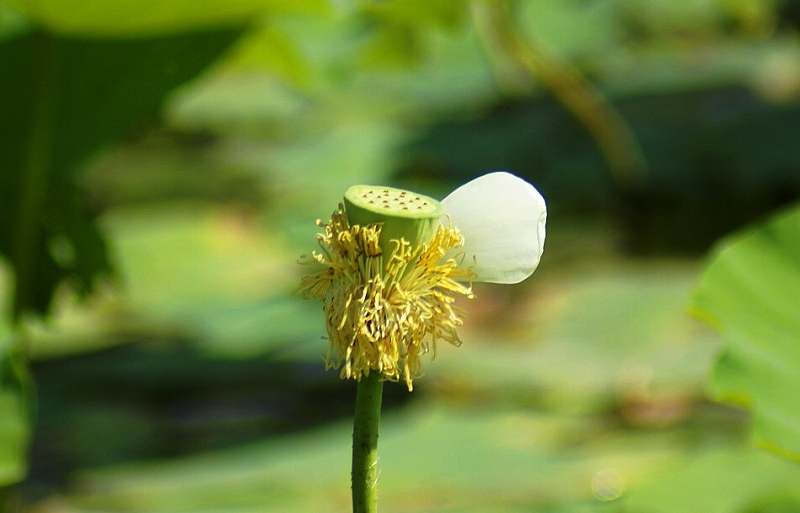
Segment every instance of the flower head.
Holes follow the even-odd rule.
[[[413,379],[421,375],[420,355],[435,349],[438,339],[460,346],[456,328],[462,324],[461,311],[454,306],[455,296],[473,297],[470,282],[474,280],[514,283],[530,275],[538,264],[543,247],[545,210],[544,201],[532,186],[508,173],[491,173],[459,188],[441,203],[427,196],[388,187],[354,186],[346,192],[345,199],[327,223],[317,222],[325,230],[317,236],[320,251],[313,253],[313,261],[326,266],[323,270],[303,278],[297,293],[322,301],[330,345],[326,361],[327,368],[341,368],[341,377],[359,379],[373,371],[391,380],[403,379],[411,391]],[[497,215],[510,204],[525,211],[516,218],[513,213]],[[489,203],[474,202],[481,189]],[[477,237],[462,235],[459,222]],[[530,210],[535,210],[532,225]]]

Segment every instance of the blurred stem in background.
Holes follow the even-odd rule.
[[[55,87],[53,59],[53,51],[48,37],[44,36],[37,40],[36,57],[38,61],[35,78],[36,82],[30,86],[36,91],[28,142],[20,174],[20,193],[17,200],[15,225],[13,229],[12,256],[12,264],[16,272],[16,289],[13,293],[12,316],[15,323],[19,324],[23,323],[21,316],[25,307],[35,303],[36,272],[42,272],[37,267],[37,239],[45,202],[52,143],[55,121]]]
[[[30,336],[26,324],[22,321],[18,321],[13,334],[0,343],[0,399],[4,416],[1,429],[0,448],[3,464],[0,474],[3,484],[0,488],[0,512],[12,512],[21,510],[21,498],[16,489],[16,483],[24,478],[28,470],[28,455],[33,426],[36,414],[36,393],[35,384],[29,365],[28,353]]]
[[[13,333],[3,344],[4,353],[0,358],[0,393],[11,399],[15,408],[12,433],[5,432],[0,443],[4,460],[14,462],[10,476],[2,476],[7,485],[0,487],[0,511],[16,511],[20,509],[14,483],[23,479],[26,475],[29,446],[35,414],[33,402],[35,398],[34,380],[30,372],[28,361],[29,338],[24,311],[25,307],[36,303],[36,287],[41,271],[37,254],[40,222],[47,194],[50,150],[54,129],[56,95],[53,76],[52,48],[48,37],[42,36],[35,50],[38,65],[33,88],[36,98],[28,130],[27,144],[24,153],[14,211],[15,215],[8,233],[12,238],[9,257],[16,276],[13,289],[8,295],[13,299],[9,307],[9,325],[13,327]]]
[[[635,191],[643,181],[647,166],[640,147],[627,123],[609,103],[600,91],[570,64],[547,52],[540,43],[529,41],[518,26],[518,16],[514,15],[511,2],[504,0],[473,0],[470,6],[477,31],[493,64],[499,86],[507,92],[514,93],[522,87],[528,88],[531,79],[541,81],[551,92],[586,128],[598,146],[608,164],[612,180],[621,191]],[[515,83],[520,78],[524,79],[523,84]]]

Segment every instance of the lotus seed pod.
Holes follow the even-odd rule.
[[[355,185],[349,188],[344,195],[344,203],[350,224],[364,226],[374,223],[383,223],[380,235],[380,245],[386,255],[390,254],[393,246],[389,241],[404,239],[413,246],[426,243],[431,240],[439,224],[440,219],[445,212],[440,202],[432,198],[405,190],[382,186]]]

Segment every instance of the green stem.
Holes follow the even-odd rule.
[[[56,103],[55,87],[56,79],[52,43],[47,35],[41,34],[37,41],[36,63],[37,69],[35,83],[30,86],[35,89],[35,102],[31,116],[31,131],[25,161],[20,172],[20,180],[13,231],[14,243],[11,258],[16,275],[14,296],[11,307],[13,320],[19,322],[23,310],[30,309],[36,301],[37,259],[37,247],[42,211],[46,198],[48,173],[52,148]]]
[[[538,80],[584,125],[602,153],[609,167],[611,177],[622,190],[634,190],[640,186],[645,176],[647,165],[639,144],[630,128],[624,119],[599,90],[574,67],[567,62],[544,50],[540,43],[531,41],[524,35],[512,11],[511,1],[485,1],[477,0],[472,2],[473,13],[477,28],[491,58],[497,60],[498,54],[508,56],[514,65],[530,77]]]
[[[354,420],[352,470],[352,489],[353,513],[377,513],[377,505],[378,452],[377,452],[383,385],[381,373],[373,371],[368,376],[362,376],[358,382]]]

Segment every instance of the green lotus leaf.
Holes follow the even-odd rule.
[[[84,162],[100,149],[109,145],[155,116],[166,96],[178,86],[195,77],[220,56],[241,34],[241,29],[216,29],[146,38],[114,39],[63,37],[33,29],[0,42],[0,66],[7,78],[0,82],[0,94],[5,106],[0,122],[0,237],[0,252],[14,269],[14,294],[11,309],[15,319],[24,311],[46,314],[54,291],[61,282],[69,281],[81,295],[90,292],[96,280],[112,273],[105,240],[96,223],[95,215],[82,200],[74,176]]]
[[[691,310],[721,330],[724,340],[723,349],[712,371],[711,392],[716,399],[747,407],[753,411],[753,433],[758,444],[785,457],[800,461],[800,320],[800,205],[778,215],[766,223],[732,236],[719,246],[695,290]]]

